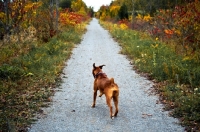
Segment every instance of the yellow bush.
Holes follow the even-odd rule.
[[[149,15],[144,16],[143,20],[148,22],[149,21],[153,18],[148,14]]]
[[[121,25],[120,23],[120,28],[124,30],[128,28],[128,26],[126,24],[122,23]]]
[[[139,14],[135,17],[138,19],[142,19],[142,15]]]
[[[104,21],[106,17],[106,13],[104,11],[100,17],[101,18],[99,19]]]
[[[148,14],[144,16],[143,16],[140,14],[139,14],[135,17],[138,19],[143,20],[147,22],[153,19],[152,18],[150,15],[151,14]]]
[[[116,24],[114,24],[114,28],[117,28],[119,26]]]
[[[0,18],[4,23],[6,19],[6,16],[4,12],[0,12]]]

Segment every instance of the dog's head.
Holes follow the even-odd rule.
[[[95,67],[95,63],[93,63],[93,68],[92,73],[95,79],[97,75],[102,72],[102,70],[103,66],[106,66],[104,65],[96,66]]]

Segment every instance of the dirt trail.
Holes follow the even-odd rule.
[[[52,104],[49,108],[44,109],[45,116],[37,121],[36,123],[31,126],[30,132],[176,132],[174,131],[180,132],[184,131],[184,128],[177,124],[178,120],[168,116],[168,112],[162,110],[163,106],[160,104],[156,104],[158,97],[148,94],[153,84],[149,81],[135,73],[132,69],[132,67],[124,55],[119,54],[120,48],[116,42],[112,38],[107,31],[100,26],[97,19],[93,19],[88,26],[87,31],[83,38],[82,42],[74,49],[70,60],[66,61],[67,65],[63,72],[67,75],[63,75],[63,82],[60,88],[61,91],[56,92]],[[94,62],[98,65],[103,64],[107,65],[102,70],[110,77],[114,77],[120,89],[119,104],[119,111],[118,116],[113,121],[109,117],[109,110],[105,101],[105,96],[97,97],[96,108],[91,108],[93,93],[93,86],[92,65]]]

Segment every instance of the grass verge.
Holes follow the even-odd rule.
[[[154,80],[156,92],[160,93],[160,99],[165,105],[165,109],[171,110],[170,114],[175,117],[179,117],[181,124],[185,126],[187,131],[200,131],[200,62],[198,58],[191,58],[180,56],[175,53],[173,48],[168,45],[161,42],[156,38],[152,38],[144,33],[132,30],[120,28],[117,24],[110,23],[100,21],[101,25],[105,28],[108,29],[111,34],[119,43],[122,48],[121,53],[127,55],[131,60],[134,65],[134,68],[140,73],[147,76],[150,79]]]
[[[85,31],[85,28],[81,27],[82,28],[69,28],[63,29],[63,31],[56,36],[51,39],[48,43],[31,43],[15,44],[5,45],[1,46],[0,76],[0,131],[27,131],[26,127],[32,123],[35,113],[40,110],[40,108],[48,105],[48,102],[52,102],[50,97],[54,94],[54,89],[57,85],[60,79],[59,77],[62,72],[63,67],[66,60],[70,58],[71,51],[75,45],[81,41],[81,37]]]

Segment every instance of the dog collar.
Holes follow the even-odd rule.
[[[103,74],[103,72],[98,72],[95,76],[94,74],[94,78],[97,78],[98,75]]]
[[[104,76],[102,77],[107,77],[107,75],[106,74],[102,72],[98,72],[95,76],[94,74],[94,78],[98,78],[96,77],[101,74]]]

